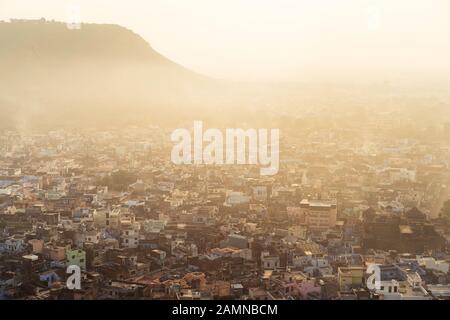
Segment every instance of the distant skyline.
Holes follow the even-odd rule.
[[[119,24],[136,32],[148,41],[153,48],[170,59],[197,72],[213,77],[237,80],[286,80],[312,78],[331,78],[352,77],[362,74],[366,77],[407,72],[421,74],[450,72],[450,0],[336,0],[141,0],[116,1],[100,0],[44,0],[38,1],[16,0],[0,0],[0,21],[15,18],[31,19],[42,18],[63,21],[67,19],[69,5],[79,5],[82,22]]]

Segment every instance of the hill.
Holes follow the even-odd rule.
[[[185,116],[190,118],[203,112],[213,112],[211,103],[216,100],[220,85],[215,81],[193,72],[171,61],[158,53],[140,36],[123,27],[116,25],[82,24],[79,30],[70,30],[64,23],[41,20],[13,20],[0,23],[0,82],[2,86],[0,96],[1,126],[6,127],[37,127],[85,125],[96,125],[142,121],[164,122],[173,120],[174,113],[181,118]]]

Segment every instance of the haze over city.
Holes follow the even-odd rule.
[[[217,307],[228,311],[219,315],[261,315],[271,311],[270,318],[290,306],[297,312],[310,305],[321,313],[316,304],[303,303],[299,310],[298,300],[450,300],[450,2],[445,0],[184,0],[114,1],[0,0],[0,300],[150,300],[146,312],[158,309],[169,315],[210,316]],[[212,309],[204,306],[206,300],[216,300]],[[196,300],[197,306],[189,307],[184,300]]]

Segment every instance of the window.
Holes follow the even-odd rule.
[[[390,294],[392,291],[392,287],[390,285],[388,290]]]
[[[380,286],[380,290],[384,290],[384,286]]]
[[[397,292],[398,291],[398,287],[394,286],[394,292]]]

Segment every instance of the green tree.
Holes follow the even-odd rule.
[[[129,185],[130,184],[136,181],[137,177],[138,176],[133,173],[127,171],[119,170],[116,172],[111,173],[111,175],[107,176],[102,179],[101,178],[100,184],[108,186],[111,190],[120,191],[126,190]]]

